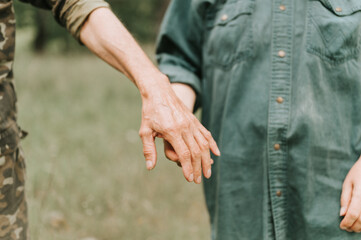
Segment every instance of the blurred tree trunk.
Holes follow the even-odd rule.
[[[38,53],[42,53],[44,50],[46,45],[47,39],[46,21],[47,15],[43,10],[37,10],[35,14],[35,24],[36,33],[35,38],[33,44],[34,51]]]

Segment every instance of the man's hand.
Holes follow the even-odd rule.
[[[340,226],[341,229],[351,232],[361,232],[361,157],[351,169],[346,177],[344,181],[341,198],[341,205],[340,216],[345,216],[341,223]]]
[[[160,137],[171,143],[182,165],[184,175],[188,181],[200,182],[202,165],[206,177],[210,177],[211,173],[210,170],[211,160],[209,156],[210,148],[216,155],[220,155],[217,145],[210,134],[199,122],[181,101],[177,97],[171,87],[168,78],[159,71],[149,59],[131,35],[111,11],[110,9],[104,8],[100,8],[93,11],[88,18],[81,30],[80,35],[80,39],[88,48],[102,59],[118,70],[126,75],[138,88],[142,97],[143,102],[142,121],[140,131],[140,135],[142,139],[144,152],[148,169],[154,168],[156,163],[156,150],[154,141],[155,137]]]
[[[169,146],[172,151],[173,155],[169,155],[167,150],[166,155],[168,158],[181,164],[185,178],[189,181],[201,182],[202,168],[204,176],[208,178],[211,176],[211,167],[212,161],[210,155],[210,150],[217,155],[221,155],[216,143],[208,130],[207,131],[192,113],[178,98],[170,86],[157,85],[154,90],[154,94],[143,99],[143,115],[140,133],[143,143],[143,149],[147,164],[148,169],[152,169],[155,166],[157,157],[154,139],[156,137],[164,138],[165,142],[165,146]]]
[[[194,181],[199,184],[201,181],[202,169],[205,177],[208,178],[211,176],[211,165],[214,163],[210,156],[210,149],[214,154],[219,156],[220,154],[219,150],[214,140],[209,132],[196,120],[194,115],[192,114],[196,98],[196,94],[193,89],[189,86],[185,84],[179,83],[173,83],[172,87],[175,93],[189,111],[190,116],[188,117],[195,122],[195,124],[197,131],[193,131],[195,134],[198,130],[200,132],[194,135],[194,137],[198,146],[196,144],[192,149],[195,154],[192,155],[192,164],[194,172]],[[164,139],[164,151],[167,158],[172,161],[177,163],[181,167],[184,169],[187,168],[187,162],[184,166],[184,161],[179,153],[172,143],[166,139]]]

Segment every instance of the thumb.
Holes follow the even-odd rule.
[[[341,196],[341,203],[340,216],[345,216],[349,206],[351,200],[352,194],[352,183],[347,181],[345,181],[343,185]]]
[[[143,153],[146,161],[146,165],[148,170],[152,170],[155,167],[157,158],[157,154],[155,142],[155,138],[153,135],[151,130],[150,129],[148,130],[142,130],[140,131],[140,135],[143,145]]]

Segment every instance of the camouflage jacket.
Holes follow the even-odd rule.
[[[20,139],[25,136],[25,132],[21,131],[16,122],[16,95],[13,82],[13,68],[15,44],[15,15],[12,0],[0,0],[0,156],[14,151],[17,147]],[[60,24],[68,29],[73,36],[79,40],[80,29],[90,13],[95,9],[101,7],[108,7],[108,4],[102,0],[19,0],[31,4],[37,7],[51,10],[55,18]]]

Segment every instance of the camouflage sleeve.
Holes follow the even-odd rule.
[[[29,3],[37,7],[52,10],[53,14],[55,18],[62,26],[66,27],[71,34],[80,42],[80,30],[90,13],[96,9],[102,7],[109,7],[109,4],[103,0],[20,0],[20,1]]]

